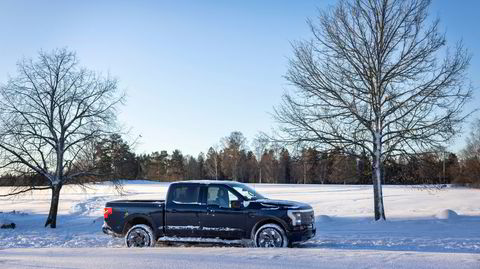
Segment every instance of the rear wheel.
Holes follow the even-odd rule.
[[[126,246],[130,248],[132,247],[136,247],[140,248],[145,247],[154,247],[156,242],[154,234],[152,230],[148,225],[142,224],[132,226],[127,233],[125,238]]]
[[[258,247],[267,248],[284,247],[288,247],[288,239],[283,228],[276,224],[267,224],[263,225],[256,231],[254,241],[255,239],[255,246]]]

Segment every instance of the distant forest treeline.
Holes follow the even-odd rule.
[[[165,182],[183,180],[205,179],[232,180],[248,183],[324,184],[370,184],[372,171],[369,158],[365,155],[354,156],[339,152],[322,152],[313,148],[304,148],[295,153],[291,153],[288,149],[276,146],[269,146],[253,151],[247,149],[245,137],[239,132],[233,132],[230,136],[223,138],[217,149],[210,147],[206,154],[201,153],[197,156],[183,155],[180,150],[154,152],[150,154],[136,155],[120,135],[112,135],[96,144],[92,159],[98,170],[98,176],[79,179],[80,183],[107,181],[118,179],[145,179]],[[476,159],[470,160],[460,160],[455,153],[440,152],[438,153],[425,153],[394,158],[387,160],[384,167],[384,184],[446,184],[479,185],[480,160]],[[7,174],[0,177],[0,185],[7,186],[40,185],[44,185],[48,182],[39,175],[32,175],[14,176]]]

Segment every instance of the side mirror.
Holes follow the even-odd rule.
[[[241,202],[237,200],[238,201],[231,201],[231,208],[236,209],[240,209],[242,207],[242,203]]]

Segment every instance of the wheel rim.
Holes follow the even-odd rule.
[[[261,247],[269,248],[276,247],[282,247],[283,243],[283,238],[279,231],[273,228],[266,228],[262,230],[261,230],[258,236],[258,246]]]
[[[140,228],[139,228],[132,230],[129,234],[127,239],[128,247],[144,247],[149,245],[150,241],[150,239],[148,233],[144,230]]]

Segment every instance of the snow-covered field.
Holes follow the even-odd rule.
[[[123,241],[103,234],[101,228],[103,221],[103,207],[106,201],[117,199],[164,199],[168,184],[143,182],[125,184],[126,197],[119,196],[110,185],[94,185],[85,189],[67,186],[62,190],[57,229],[44,229],[43,224],[49,209],[50,191],[40,191],[12,198],[0,198],[0,223],[16,222],[17,228],[13,230],[0,229],[0,268],[60,267],[77,268],[114,268],[120,264],[126,268],[135,266],[140,260],[143,268],[227,268],[268,268],[380,268],[384,267],[407,268],[419,267],[426,268],[480,268],[480,190],[463,188],[426,189],[407,186],[384,186],[385,206],[388,222],[372,222],[372,186],[324,185],[253,185],[257,190],[270,198],[302,201],[311,204],[314,208],[317,220],[317,237],[293,249],[270,250],[262,249],[249,249],[238,247],[184,246],[166,247],[161,245],[153,249],[132,250],[123,248]],[[0,188],[0,193],[6,193],[9,188]],[[85,261],[85,256],[92,257],[91,261]]]

